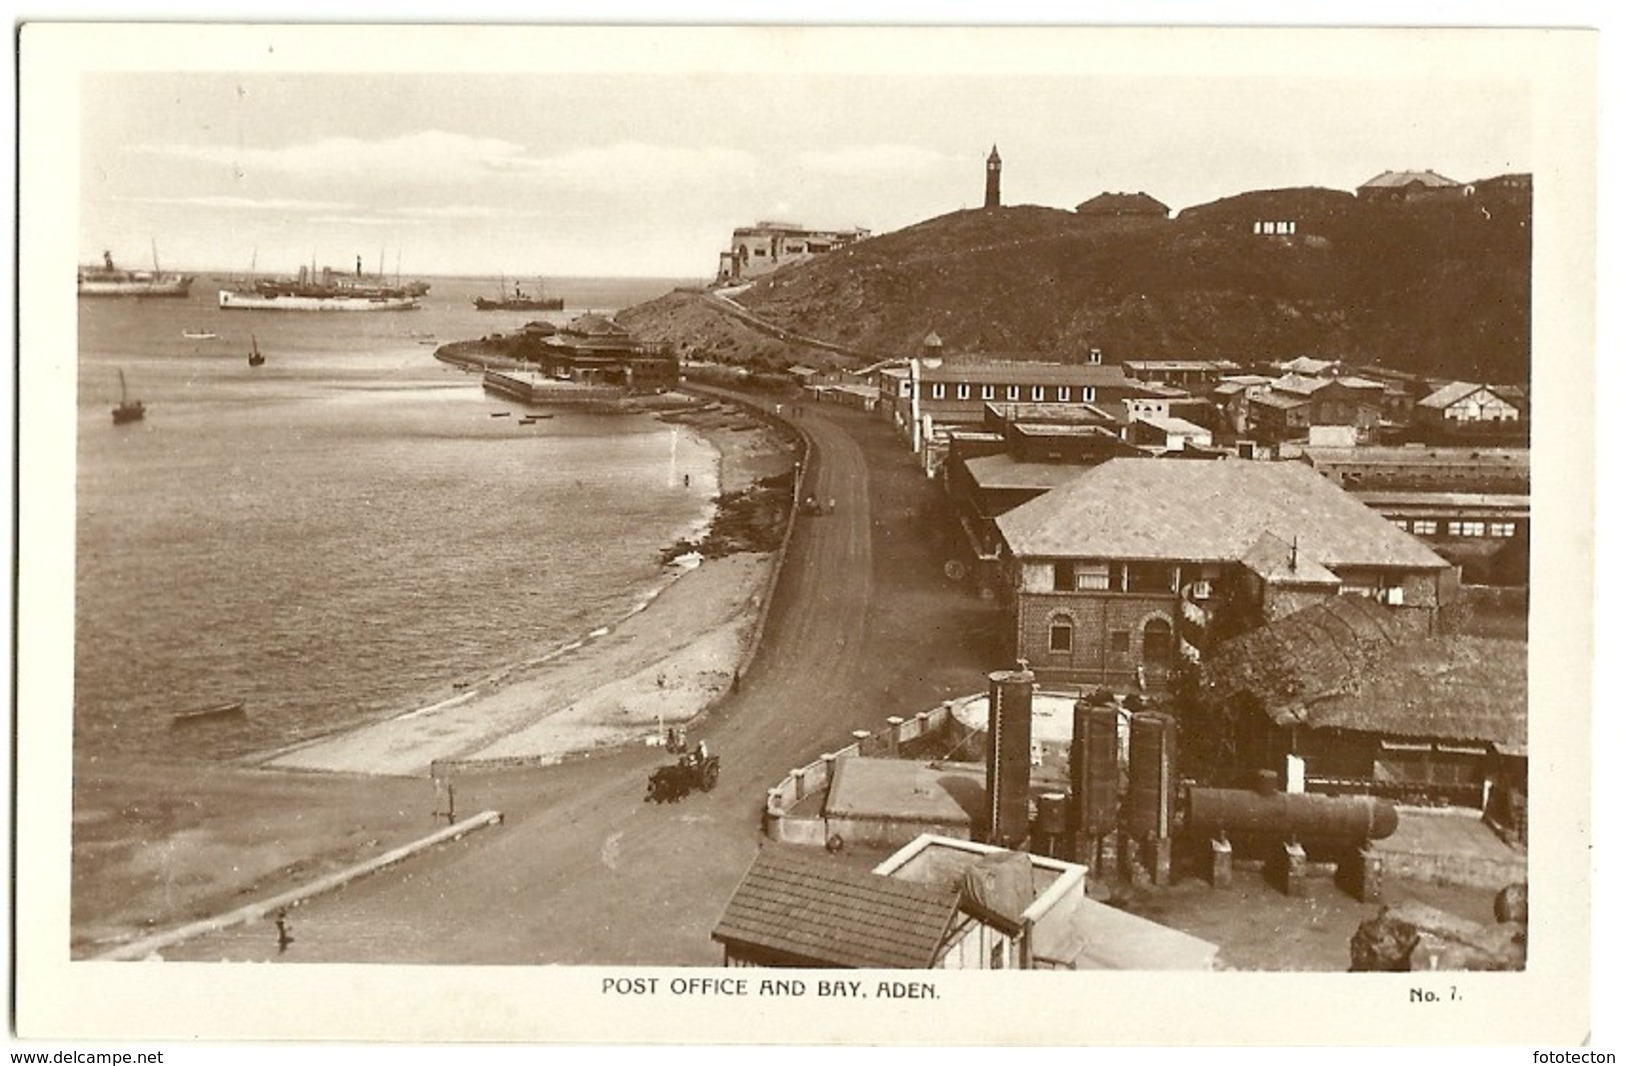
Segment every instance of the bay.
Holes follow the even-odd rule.
[[[659,549],[704,526],[716,489],[716,452],[690,432],[641,415],[565,413],[522,426],[520,407],[482,392],[478,376],[434,360],[434,345],[513,329],[538,316],[561,322],[588,308],[607,311],[670,291],[672,280],[560,279],[548,288],[567,299],[563,313],[477,312],[471,297],[494,294],[498,280],[435,278],[420,311],[338,314],[218,310],[215,281],[201,277],[184,300],[79,300],[74,744],[79,754],[228,759],[265,751],[422,706],[516,663],[536,659],[637,607],[671,578],[659,563]],[[174,729],[175,712],[239,700],[246,706],[242,718]],[[148,413],[141,422],[114,427],[109,413],[119,394],[119,370]],[[251,339],[267,358],[261,367],[246,363]]]

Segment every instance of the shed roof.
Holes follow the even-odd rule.
[[[1211,698],[1230,701],[1245,692],[1254,695],[1274,722],[1396,736],[1481,742],[1513,755],[1527,751],[1527,651],[1522,642],[1463,636],[1418,638],[1383,607],[1365,597],[1344,595],[1318,603],[1222,644],[1202,665],[1203,691]]]
[[[1450,565],[1431,550],[1306,465],[1295,463],[1224,461],[1180,463],[1157,459],[1117,458],[1087,470],[1064,485],[999,517],[996,522],[1015,556],[1033,556],[1229,562],[1241,559],[1266,531],[1286,541],[1299,538],[1305,556],[1327,567],[1363,566],[1440,570]]]
[[[844,866],[818,854],[803,854],[788,846],[774,845],[763,848],[733,895],[712,934],[714,940],[794,957],[822,966],[861,968],[927,968],[933,965],[958,908],[957,889],[908,882]]]
[[[1047,491],[1079,477],[1086,468],[1074,463],[1042,462],[1023,462],[1005,454],[998,454],[966,460],[964,466],[980,490],[1015,490],[1030,489]]]
[[[1147,215],[1166,218],[1171,208],[1142,191],[1131,193],[1103,192],[1077,205],[1075,211],[1080,214],[1133,215]]]

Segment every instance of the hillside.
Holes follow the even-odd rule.
[[[1312,354],[1427,374],[1503,382],[1528,382],[1530,351],[1530,209],[1528,200],[1479,198],[1427,204],[1371,204],[1330,189],[1295,189],[1250,193],[1185,210],[1175,220],[1091,217],[1035,206],[957,212],[862,242],[838,253],[776,272],[737,296],[738,303],[773,326],[878,356],[911,355],[934,329],[948,354],[978,353],[989,357],[1066,359],[1095,346],[1109,359],[1226,358],[1244,362]],[[641,335],[684,342],[692,352],[761,364],[828,361],[829,356],[774,341],[696,300],[676,295],[623,312],[622,321]],[[1290,238],[1254,235],[1255,220],[1294,220]]]

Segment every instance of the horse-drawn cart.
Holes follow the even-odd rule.
[[[675,764],[659,767],[649,777],[645,799],[659,803],[676,802],[696,788],[707,793],[715,787],[720,771],[720,758],[713,755],[704,755],[697,751],[683,754]]]

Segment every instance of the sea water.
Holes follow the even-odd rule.
[[[627,614],[670,579],[658,551],[704,524],[716,491],[716,455],[700,438],[648,416],[567,412],[523,426],[524,407],[482,392],[479,376],[434,360],[434,345],[512,330],[538,316],[561,322],[589,307],[607,311],[669,291],[672,281],[558,281],[548,293],[566,297],[565,313],[477,312],[470,298],[495,294],[499,282],[440,278],[416,312],[316,313],[218,310],[215,281],[201,277],[184,300],[79,300],[74,719],[76,752],[223,759],[258,753],[423,706],[516,663],[530,661]],[[175,728],[175,713],[239,700],[245,716]],[[120,372],[148,412],[137,424],[113,425]],[[259,368],[247,365],[251,342],[266,356]],[[215,332],[213,339],[187,339],[185,331]]]

